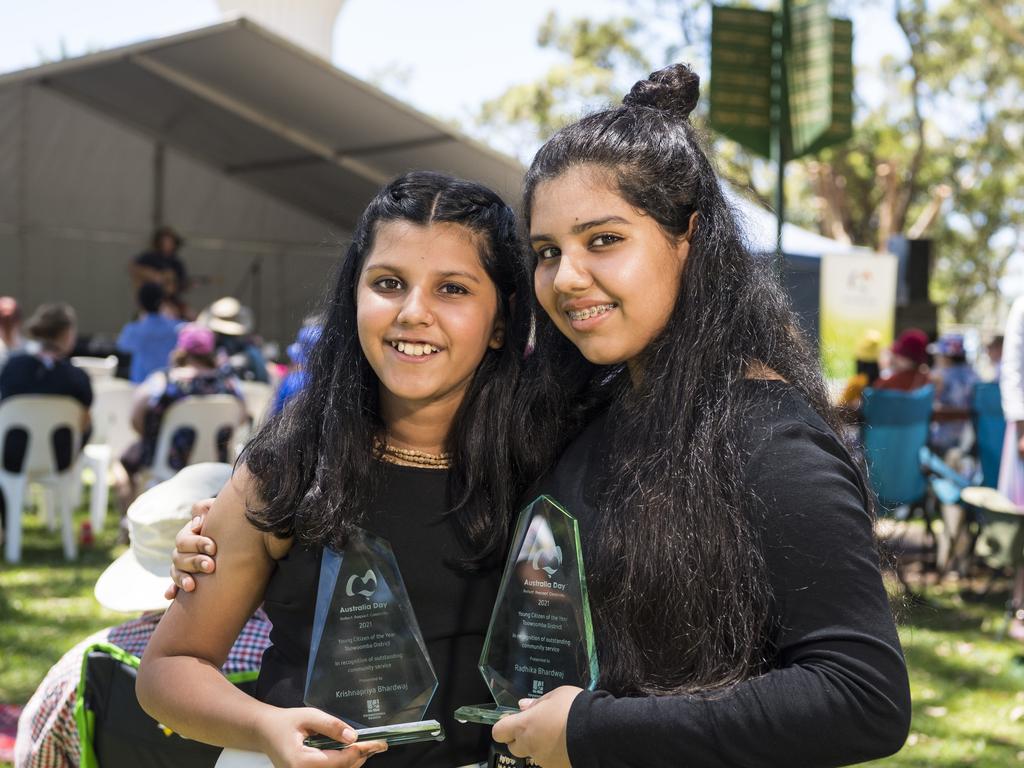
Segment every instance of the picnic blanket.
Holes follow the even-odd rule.
[[[0,762],[13,762],[15,737],[16,737],[18,719],[22,710],[21,706],[10,704],[0,704]]]

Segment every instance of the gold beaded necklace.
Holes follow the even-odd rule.
[[[375,453],[380,460],[400,466],[428,468],[433,469],[448,469],[450,465],[450,453],[433,454],[417,450],[400,448],[383,442],[379,439],[375,439]]]

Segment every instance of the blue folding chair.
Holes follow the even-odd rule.
[[[924,507],[931,512],[937,509],[936,517],[941,517],[943,524],[940,533],[935,536],[937,569],[942,575],[956,567],[966,573],[974,544],[972,529],[976,529],[977,516],[975,508],[963,502],[960,492],[974,483],[978,477],[965,477],[950,467],[928,447],[921,447],[919,455],[921,470],[926,477],[928,494]]]
[[[998,382],[984,382],[975,384],[972,400],[973,422],[977,452],[982,474],[981,485],[993,488],[997,487],[1006,424],[1002,409],[1000,391]]]
[[[920,465],[920,453],[927,443],[933,404],[934,387],[929,385],[909,392],[868,388],[862,394],[863,421],[861,436],[870,481],[878,502],[879,515],[906,521],[918,510],[925,521],[927,550],[934,561],[937,543],[932,524],[932,512],[928,509],[926,479]],[[910,589],[903,575],[901,558],[896,554],[897,575],[906,590]]]
[[[923,503],[926,491],[926,482],[920,466],[920,450],[927,442],[933,405],[934,387],[930,385],[908,392],[867,388],[862,395],[864,423],[862,427],[862,443],[869,472],[869,477],[883,514],[892,514],[899,519],[905,519],[909,514],[909,510]]]

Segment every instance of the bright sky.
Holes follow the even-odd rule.
[[[553,62],[551,55],[536,48],[535,33],[549,9],[556,8],[563,19],[576,16],[605,17],[629,14],[632,9],[628,0],[519,0],[514,3],[474,0],[347,0],[334,29],[334,64],[364,79],[374,79],[420,108],[440,116],[465,120],[481,102],[502,92],[509,85],[537,77]],[[221,16],[214,0],[12,0],[0,0],[0,73],[23,68],[66,55],[77,55],[215,23]],[[846,4],[855,6],[855,59],[862,74],[868,78],[880,56],[890,52],[902,57],[906,48],[891,18],[891,0],[864,0]],[[862,96],[870,96],[870,80],[862,78],[868,86],[859,88]],[[666,36],[676,32],[667,25]]]

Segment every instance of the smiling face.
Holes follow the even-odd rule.
[[[483,267],[476,238],[468,229],[457,224],[441,223],[422,226],[403,221],[390,221],[378,225],[373,247],[362,268],[356,294],[357,327],[362,350],[380,382],[382,414],[395,414],[446,400],[457,408],[488,348],[500,348],[502,332],[496,287]]]
[[[577,166],[537,186],[532,199],[530,233],[531,247],[538,257],[533,281],[538,300],[560,331],[576,345],[589,362],[604,365],[635,361],[667,323],[677,299],[682,269],[689,247],[685,239],[674,242],[651,216],[635,208],[618,194],[605,171],[595,167]]]

